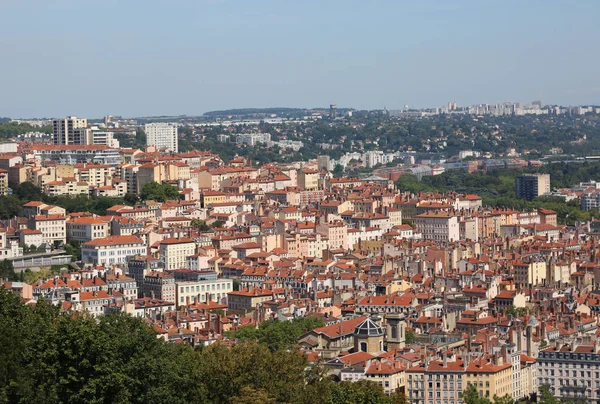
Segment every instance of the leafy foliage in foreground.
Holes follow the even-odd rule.
[[[312,403],[377,403],[386,404],[405,402],[405,397],[397,395],[388,398],[379,386],[369,382],[336,384],[328,380],[321,366],[309,367],[305,356],[295,349],[270,350],[265,344],[243,343],[229,347],[218,343],[195,351],[189,345],[168,343],[156,338],[156,333],[143,320],[123,315],[109,315],[94,319],[84,315],[60,315],[58,308],[41,300],[35,306],[24,306],[16,296],[0,288],[0,362],[0,403],[206,403],[255,403],[259,402]]]

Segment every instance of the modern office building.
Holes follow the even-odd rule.
[[[516,177],[515,185],[515,193],[517,198],[532,200],[537,197],[550,192],[550,174],[526,174]]]
[[[145,125],[144,129],[146,134],[147,139],[146,144],[149,146],[155,146],[158,150],[167,151],[178,152],[178,129],[176,125],[168,123],[151,123]]]
[[[56,119],[52,121],[53,133],[53,140],[54,144],[86,144],[86,140],[87,118],[77,118],[73,116],[70,116],[64,119]]]

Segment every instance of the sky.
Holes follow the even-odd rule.
[[[0,116],[19,118],[76,116],[98,118],[109,114],[130,117],[165,115],[198,115],[211,110],[237,108],[286,107],[327,107],[334,102],[339,107],[362,109],[439,107],[453,100],[461,105],[510,101],[570,105],[600,104],[600,1],[596,0],[481,0],[477,1],[429,0],[190,0],[0,0]]]

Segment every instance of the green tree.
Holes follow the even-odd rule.
[[[169,184],[160,184],[156,182],[149,182],[143,186],[142,191],[140,196],[142,200],[155,200],[161,202],[168,200],[176,200],[180,198],[177,188]]]
[[[297,343],[299,338],[310,330],[323,326],[324,323],[322,319],[314,317],[307,317],[294,319],[290,321],[268,320],[263,322],[258,328],[251,326],[240,327],[237,331],[225,334],[230,338],[240,341],[254,341],[265,345],[270,349],[274,351],[282,349],[288,349]]]
[[[345,381],[337,384],[332,387],[330,396],[324,401],[325,403],[336,404],[386,404],[390,402],[390,398],[385,395],[382,388],[378,385],[368,381],[361,380],[357,382],[351,382]]]
[[[14,195],[7,195],[5,196],[0,196],[0,219],[4,219],[4,220],[13,218],[19,214],[23,207],[23,203],[19,198]]]
[[[0,288],[0,344],[11,347],[0,351],[0,402],[125,403],[164,402],[182,403],[189,402],[193,403],[206,402],[197,370],[200,362],[191,347],[165,343],[156,338],[156,333],[141,320],[125,315],[108,315],[96,319],[86,316],[59,316],[58,307],[47,303],[42,299],[33,307],[22,305],[16,296]]]
[[[14,269],[13,262],[7,259],[4,259],[0,264],[0,279],[6,279],[9,281],[17,281],[18,277]]]
[[[212,228],[220,228],[224,226],[224,222],[220,220],[215,220],[211,225]]]
[[[406,344],[411,344],[415,342],[416,340],[416,336],[413,330],[406,330],[405,335],[405,340]]]
[[[263,404],[275,403],[275,400],[263,389],[255,389],[250,386],[243,386],[240,391],[239,394],[232,398],[232,402],[239,404]]]
[[[206,223],[205,221],[197,218],[195,218],[191,220],[191,226],[198,230],[199,231],[203,232],[211,230],[210,229],[210,228]]]
[[[492,404],[488,398],[482,397],[474,384],[469,384],[465,390],[461,395],[461,397],[465,404]]]
[[[397,393],[393,393],[390,397],[391,401],[392,404],[410,404],[408,400],[408,399],[404,393],[400,393],[396,392]]]
[[[332,175],[336,178],[342,177],[344,172],[344,169],[342,165],[338,164],[336,164],[336,165],[332,171]]]
[[[75,240],[71,240],[70,242],[65,245],[65,250],[68,255],[72,255],[74,261],[78,261],[81,260],[81,244],[79,241]]]
[[[282,344],[279,349],[271,349],[266,343],[246,342],[230,346],[218,343],[194,350],[189,345],[168,343],[156,337],[155,331],[144,320],[121,314],[112,314],[93,318],[84,314],[73,316],[60,315],[58,306],[48,303],[42,298],[33,306],[23,305],[17,296],[0,287],[0,346],[10,349],[0,349],[0,403],[39,403],[54,402],[67,403],[254,403],[275,402],[295,404],[314,403],[395,403],[396,396],[386,397],[380,386],[368,381],[334,384],[326,376],[326,371],[319,363],[309,366],[305,355],[293,347]],[[315,325],[311,322],[282,325],[269,324],[268,329],[278,329],[298,335],[302,328]]]
[[[522,307],[518,308],[513,305],[511,305],[505,310],[505,314],[507,315],[511,315],[517,317],[521,317],[527,314],[527,309]]]
[[[538,402],[542,404],[559,404],[561,400],[559,400],[553,396],[549,389],[549,387],[545,385],[541,385],[539,388],[540,393],[539,396]]]
[[[30,132],[37,132],[52,133],[52,128],[48,125],[41,127],[36,127],[26,123],[19,123],[11,121],[6,122],[0,122],[0,139],[9,139],[17,137],[19,135]]]
[[[31,182],[24,182],[12,187],[13,191],[13,195],[17,196],[20,199],[25,202],[34,201],[42,201],[43,195],[41,189],[37,187]]]
[[[545,404],[584,404],[584,401],[560,400],[552,395],[548,386],[546,385],[541,385],[539,388],[538,403]]]
[[[139,198],[137,194],[128,192],[128,193],[125,194],[124,198],[123,198],[126,203],[133,206],[139,201]]]
[[[136,130],[135,139],[135,144],[134,142],[135,147],[140,148],[144,148],[146,144],[146,140],[147,140],[145,132],[143,129],[138,129]]]
[[[515,402],[514,401],[511,396],[509,396],[508,394],[501,397],[499,397],[495,395],[493,401],[494,404],[512,404]]]
[[[244,386],[249,386],[256,390],[264,390],[278,402],[303,402],[303,392],[305,384],[305,375],[304,371],[307,365],[306,358],[296,350],[283,350],[272,352],[264,345],[252,343],[245,343],[230,347],[214,344],[204,348],[201,352],[200,380],[205,384],[209,402],[228,403],[234,403],[234,399]]]

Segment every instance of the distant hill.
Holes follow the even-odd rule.
[[[283,115],[304,113],[307,109],[297,108],[273,107],[275,108],[250,108],[234,109],[222,110],[210,111],[203,114],[207,117],[228,116],[255,115],[268,115],[272,114]]]

